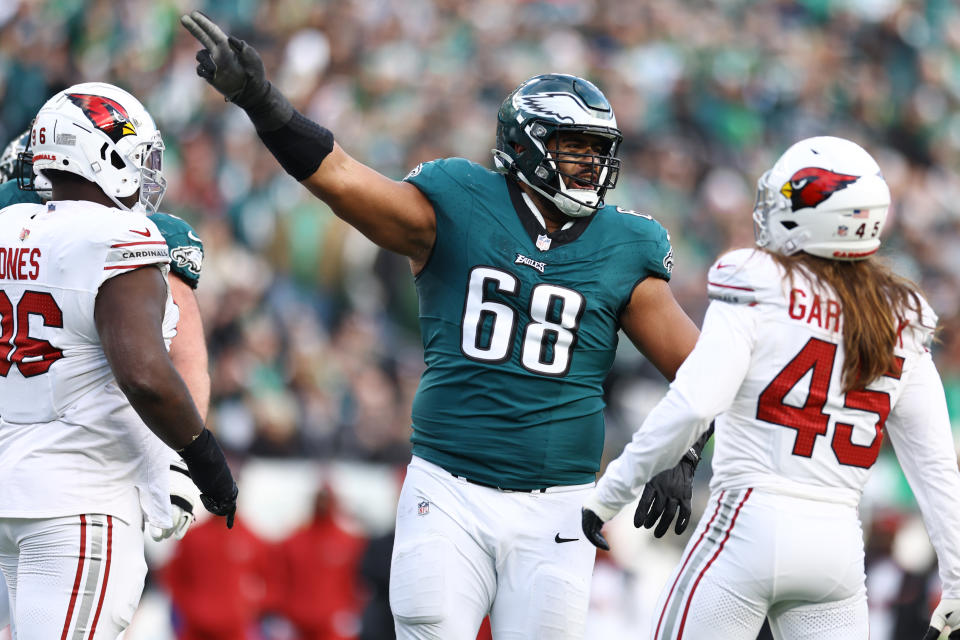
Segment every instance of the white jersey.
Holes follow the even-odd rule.
[[[943,389],[928,348],[937,318],[923,300],[922,317],[912,317],[899,329],[895,353],[898,367],[862,390],[842,393],[842,320],[839,301],[798,272],[791,283],[777,263],[765,252],[746,249],[725,254],[713,265],[707,278],[711,301],[698,344],[678,372],[667,395],[651,413],[622,455],[610,464],[588,504],[606,521],[637,495],[645,482],[659,471],[673,466],[716,417],[712,491],[753,489],[856,506],[884,436],[888,434],[917,499],[939,558],[945,597],[960,597],[960,480]]]
[[[151,523],[169,527],[170,513],[167,480],[169,464],[174,455],[144,424],[118,387],[104,353],[94,321],[95,300],[100,286],[108,279],[141,267],[159,267],[166,278],[169,260],[167,246],[157,227],[146,216],[84,201],[62,201],[43,204],[19,204],[0,210],[0,403],[0,517],[47,518],[98,512],[138,523],[141,509]],[[174,335],[179,313],[168,291],[163,329],[167,346]]]

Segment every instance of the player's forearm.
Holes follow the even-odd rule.
[[[192,401],[189,391],[183,381],[171,365],[168,370],[161,372],[154,370],[149,373],[118,379],[118,383],[131,405],[143,421],[166,445],[175,450],[180,450],[190,444],[203,429],[203,420]]]
[[[709,427],[711,418],[702,415],[693,403],[677,387],[673,387],[651,412],[619,457],[610,463],[585,505],[596,513],[602,520],[607,521],[638,496],[646,483],[656,474],[677,464],[692,445]]]

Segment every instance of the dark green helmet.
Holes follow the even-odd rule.
[[[10,141],[0,156],[0,183],[12,180],[16,180],[21,190],[28,191],[36,191],[41,198],[50,199],[51,195],[50,184],[45,178],[33,175],[32,154],[30,150],[30,129],[27,129]]]
[[[562,213],[574,217],[589,216],[602,206],[606,191],[615,187],[621,162],[616,156],[622,138],[610,103],[599,89],[587,80],[567,74],[542,74],[528,79],[507,96],[498,112],[497,148],[493,150],[495,166],[498,171],[516,176],[553,202]],[[566,133],[589,134],[602,138],[606,144],[600,153],[564,154],[564,163],[590,167],[590,180],[559,171],[555,153],[561,135]]]

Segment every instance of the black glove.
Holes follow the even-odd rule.
[[[279,128],[293,117],[294,110],[286,98],[267,81],[264,65],[257,51],[245,42],[232,36],[227,36],[219,26],[197,9],[187,15],[181,16],[181,23],[205,48],[197,53],[197,74],[208,82],[228,100],[246,110],[258,131],[271,131]]]
[[[595,546],[601,549],[609,551],[610,548],[608,543],[601,532],[604,523],[596,513],[590,509],[586,508],[582,508],[582,529],[587,539]]]
[[[692,490],[694,474],[703,448],[713,433],[714,428],[712,423],[709,428],[694,444],[677,465],[654,476],[645,486],[634,516],[634,527],[651,528],[660,520],[654,532],[656,538],[662,537],[668,530],[672,520],[676,515],[675,533],[679,535],[687,528],[691,512]]]
[[[205,428],[194,441],[179,452],[187,466],[191,477],[201,492],[200,499],[206,509],[215,515],[226,516],[228,529],[233,527],[238,490],[222,450],[212,433]]]

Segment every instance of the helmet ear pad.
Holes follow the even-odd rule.
[[[758,181],[758,192],[753,214],[756,241],[759,246],[786,255],[801,251],[822,257],[840,260],[855,260],[867,258],[878,250],[890,203],[890,192],[877,164],[867,152],[854,142],[840,138],[823,136],[803,140],[790,147]]]

